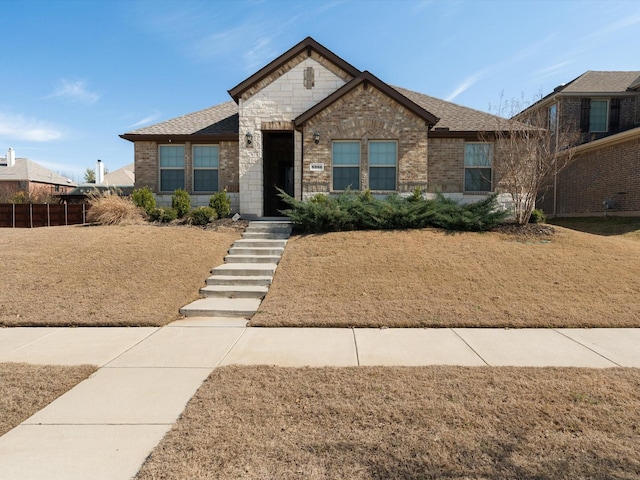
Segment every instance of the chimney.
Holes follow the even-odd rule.
[[[98,159],[97,162],[96,166],[95,183],[98,185],[103,183],[104,181],[104,165],[100,159]]]
[[[7,167],[11,167],[15,165],[15,151],[11,147],[8,149],[6,161]]]

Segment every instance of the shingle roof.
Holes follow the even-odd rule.
[[[51,184],[56,185],[70,185],[75,186],[75,182],[70,182],[68,178],[58,174],[26,158],[16,158],[14,166],[0,166],[0,181],[27,181]]]
[[[440,119],[435,126],[435,130],[442,129],[448,129],[452,132],[458,131],[460,132],[491,131],[495,130],[498,126],[502,129],[509,124],[509,130],[523,130],[530,129],[530,127],[520,122],[512,121],[484,112],[466,107],[450,102],[399,87],[393,87],[400,93],[436,116]]]
[[[130,135],[181,135],[204,134],[219,134],[221,135],[238,133],[238,107],[233,100],[191,113],[172,119],[126,133],[125,136]]]
[[[230,101],[153,125],[132,131],[121,136],[125,138],[136,135],[189,135],[207,134],[238,135],[238,108],[234,101]],[[499,125],[504,125],[506,120],[496,116],[433,97],[399,87],[391,87],[422,108],[440,119],[435,126],[436,129],[447,129],[452,132],[492,131]],[[517,122],[513,122],[510,129],[527,129],[526,125]]]
[[[119,186],[134,185],[135,181],[134,170],[134,164],[132,163],[114,171],[105,174],[103,183],[109,185],[117,185]]]
[[[563,87],[556,90],[565,93],[622,93],[640,85],[640,71],[588,71],[583,74]]]

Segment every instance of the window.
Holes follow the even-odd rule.
[[[373,141],[369,143],[369,188],[372,190],[381,190],[392,191],[396,189],[397,143],[394,141]]]
[[[354,142],[342,141],[333,143],[332,148],[333,180],[333,190],[345,190],[348,188],[355,190],[360,190],[360,142]]]
[[[554,104],[548,108],[548,128],[552,134],[555,134],[557,130],[557,106],[558,105]]]
[[[164,145],[159,147],[160,165],[160,191],[171,192],[179,188],[184,189],[184,146],[172,146]]]
[[[193,188],[194,192],[209,192],[218,191],[219,146],[193,146]]]
[[[465,146],[465,171],[464,188],[465,192],[490,192],[492,189],[492,170],[491,166],[493,145],[485,143],[467,143]]]
[[[591,100],[590,104],[589,127],[589,132],[607,132],[608,100]]]

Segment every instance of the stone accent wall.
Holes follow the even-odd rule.
[[[412,191],[417,185],[424,189],[427,184],[427,157],[428,129],[424,121],[372,86],[366,87],[362,84],[309,120],[304,127],[303,140],[303,161],[302,184],[303,198],[319,192],[330,192],[332,188],[332,141],[337,140],[359,140],[361,144],[360,180],[362,190],[369,187],[368,171],[369,167],[368,154],[368,140],[393,140],[398,142],[397,190],[401,192]],[[324,172],[310,171],[310,163],[324,163]],[[316,145],[313,140],[314,131],[320,133],[320,142]]]
[[[329,62],[321,59],[313,52],[310,58],[305,51],[258,83],[242,95],[239,102],[239,180],[241,195],[240,212],[252,216],[263,216],[263,175],[262,132],[263,127],[275,130],[292,130],[292,120],[331,94],[345,83],[344,72],[340,75],[326,66]],[[312,89],[306,88],[304,80],[304,70],[310,67],[314,70]],[[251,146],[246,144],[245,134],[250,131],[253,137]]]
[[[613,200],[613,208],[610,213],[615,214],[640,214],[640,134],[625,142],[593,150],[575,156],[573,163],[559,174],[557,184],[556,214],[559,216],[581,214],[603,215],[604,211],[602,203],[605,199]],[[545,197],[553,197],[553,191],[549,191]]]
[[[134,143],[135,178],[135,188],[141,188],[147,186],[155,192],[157,192],[159,187],[158,183],[158,147],[156,142],[148,141],[139,141]]]

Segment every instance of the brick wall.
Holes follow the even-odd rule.
[[[430,138],[429,143],[428,168],[428,186],[427,191],[431,193],[439,192],[443,193],[462,192],[464,185],[464,160],[465,140],[457,138]]]
[[[303,196],[307,197],[317,192],[331,192],[332,140],[360,140],[361,147],[360,180],[362,190],[369,187],[368,173],[368,140],[397,140],[398,150],[397,190],[401,192],[410,191],[417,186],[425,188],[427,183],[427,140],[428,131],[424,121],[372,86],[365,88],[363,83],[309,120],[304,127],[303,148],[303,175],[302,182]],[[324,163],[324,172],[310,172],[310,163]],[[313,140],[313,132],[320,132],[320,142],[316,145]]]
[[[156,142],[148,141],[139,141],[134,143],[135,175],[135,188],[141,188],[147,186],[155,192],[158,190],[158,147]]]
[[[135,168],[135,188],[147,186],[155,192],[159,191],[158,143],[151,141],[137,141],[134,146]],[[239,193],[238,146],[238,142],[228,141],[219,142],[219,190],[226,188],[228,193]],[[185,152],[185,189],[189,194],[193,194],[192,150],[193,142],[184,142]],[[206,143],[211,146],[214,143]]]
[[[626,141],[601,148],[593,149],[581,154],[576,155],[572,164],[559,174],[557,185],[557,215],[590,214],[603,214],[604,210],[602,203],[607,198],[613,200],[614,207],[611,213],[626,214],[640,214],[640,131],[635,136]],[[547,192],[547,199],[552,196]]]

